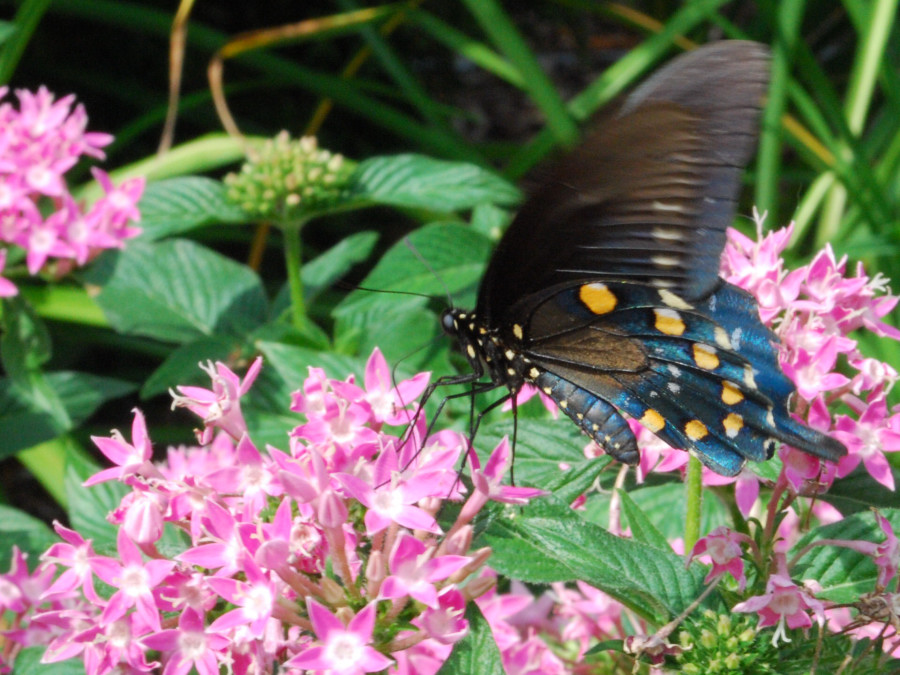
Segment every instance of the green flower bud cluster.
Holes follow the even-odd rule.
[[[742,615],[718,614],[711,610],[705,610],[700,617],[686,622],[677,639],[683,650],[674,657],[679,665],[678,672],[688,675],[765,675],[777,673],[778,651],[765,636],[758,637],[753,617]]]
[[[339,202],[354,169],[354,163],[337,154],[319,148],[315,137],[306,136],[293,141],[285,130],[266,142],[261,148],[254,150],[239,172],[228,174],[225,178],[228,199],[247,212],[261,217],[279,220],[292,219],[310,212],[325,209]]]

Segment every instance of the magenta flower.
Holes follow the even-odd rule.
[[[374,419],[378,423],[385,422],[392,425],[406,424],[412,415],[407,409],[422,393],[427,386],[430,378],[430,373],[420,373],[393,386],[390,368],[380,350],[376,347],[373,351],[366,365],[364,381],[365,385],[365,399],[370,405]]]
[[[35,275],[52,259],[58,262],[57,273],[65,273],[73,264],[84,265],[100,248],[122,248],[124,241],[138,235],[140,230],[128,224],[141,218],[136,206],[144,189],[145,179],[136,177],[115,188],[104,173],[94,169],[94,175],[107,194],[93,205],[88,212],[69,195],[65,174],[85,155],[101,159],[105,156],[100,148],[113,141],[110,135],[86,132],[87,117],[82,106],[73,107],[74,96],[67,96],[55,101],[53,95],[42,86],[36,93],[18,89],[20,111],[9,103],[0,104],[0,224],[0,240],[23,247],[28,273]],[[10,288],[2,283],[0,293],[10,294]],[[8,89],[2,88],[0,98],[4,97]]]
[[[260,356],[251,364],[243,380],[221,362],[209,363],[200,366],[212,379],[212,390],[191,386],[178,386],[179,395],[170,391],[173,399],[172,407],[186,407],[203,419],[205,427],[199,438],[201,444],[209,443],[215,428],[220,428],[237,441],[246,433],[247,428],[240,407],[240,397],[250,389],[262,365],[262,360]]]
[[[742,544],[748,544],[753,541],[748,535],[736,532],[726,527],[722,526],[715,529],[704,537],[698,540],[687,559],[688,564],[696,557],[707,553],[712,563],[712,568],[705,579],[705,583],[708,583],[727,572],[738,582],[739,588],[742,592],[746,585],[746,577],[744,571],[744,563],[742,559]]]
[[[93,436],[92,440],[101,452],[117,466],[99,472],[84,482],[87,487],[111,480],[124,480],[134,476],[138,476],[146,478],[160,476],[159,472],[152,463],[152,448],[143,414],[135,408],[135,415],[132,426],[132,444],[127,443],[118,430],[113,430],[111,438]]]
[[[66,541],[52,545],[42,556],[42,561],[66,568],[46,591],[48,595],[57,593],[66,594],[81,588],[86,598],[97,604],[103,604],[93,587],[93,576],[92,561],[99,556],[92,549],[91,540],[86,540],[77,532],[64,527],[59,522],[54,522],[54,530]]]
[[[202,614],[188,607],[179,615],[178,629],[163,630],[143,638],[144,643],[150,648],[166,653],[163,675],[186,675],[195,667],[199,675],[219,675],[219,659],[225,655],[229,640],[226,636],[205,627]]]
[[[848,402],[856,409],[863,409],[858,420],[845,415],[839,417],[836,426],[837,431],[836,435],[847,447],[850,453],[839,461],[837,476],[843,477],[849,474],[862,462],[870,475],[877,481],[892,490],[896,487],[890,465],[885,456],[885,452],[897,452],[900,448],[900,412],[889,415],[885,392],[879,388],[871,393],[866,403],[848,398]]]
[[[339,675],[355,675],[363,673],[382,671],[391,665],[392,661],[371,646],[375,621],[375,602],[370,603],[363,607],[345,626],[340,619],[312,598],[307,598],[307,608],[314,631],[321,643],[306,649],[285,663],[285,667],[317,671],[326,671]]]
[[[108,602],[101,617],[101,624],[105,625],[124,616],[127,610],[134,607],[136,611],[149,626],[158,631],[161,627],[159,613],[152,592],[174,568],[176,563],[169,560],[152,560],[144,562],[139,549],[127,536],[123,530],[119,530],[117,541],[118,552],[121,562],[112,558],[96,557],[92,563],[93,570],[103,581],[117,589]]]
[[[272,614],[279,591],[269,576],[265,573],[248,556],[243,559],[243,568],[247,581],[240,581],[235,579],[219,577],[211,577],[206,580],[212,589],[222,597],[237,607],[224,614],[214,621],[210,628],[214,632],[249,624],[251,634],[257,638],[261,637]]]
[[[756,612],[759,616],[758,629],[773,626],[777,626],[772,642],[776,647],[780,639],[786,642],[791,641],[786,632],[787,629],[808,628],[813,624],[809,612],[813,612],[820,624],[824,622],[824,604],[812,596],[808,589],[796,585],[786,573],[780,572],[771,575],[768,580],[765,593],[751,598],[734,606],[731,611],[745,613]],[[781,557],[780,569],[785,567],[783,555],[777,554]]]
[[[5,297],[11,297],[18,294],[18,289],[15,284],[4,277],[0,276],[0,298]],[[0,275],[4,271],[7,258],[7,249],[0,249]]]
[[[512,463],[512,455],[508,440],[504,437],[491,454],[483,470],[478,466],[473,466],[472,478],[477,491],[482,494],[488,499],[509,504],[526,504],[530,499],[548,494],[547,492],[540,489],[502,485],[501,482]],[[473,463],[478,461],[473,455]]]
[[[456,588],[448,587],[441,591],[438,596],[438,608],[427,607],[421,615],[413,620],[413,624],[427,633],[429,637],[444,645],[450,645],[456,643],[468,633],[468,621],[464,618],[466,603],[465,598]]]
[[[378,599],[402,598],[407,595],[436,610],[439,606],[436,582],[443,581],[472,561],[470,557],[454,555],[434,556],[434,549],[426,547],[425,543],[408,534],[403,534],[398,540],[389,558],[390,575],[382,583]]]

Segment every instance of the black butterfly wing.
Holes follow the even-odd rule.
[[[836,459],[846,452],[840,443],[791,419],[787,407],[794,386],[779,368],[774,336],[761,324],[753,298],[718,278],[726,228],[733,218],[743,167],[755,146],[760,104],[767,81],[768,52],[763,45],[739,41],[717,43],[676,59],[629,96],[614,114],[606,116],[582,146],[562,161],[520,211],[499,244],[481,285],[476,315],[483,326],[497,334],[493,356],[484,362],[524,357],[523,375],[541,387],[579,426],[621,461],[633,463],[639,459],[635,439],[621,412],[635,418],[669,444],[692,452],[714,471],[734,476],[748,459],[758,461],[771,456],[776,438],[823,458]],[[496,365],[491,372],[495,380],[518,388],[517,370]],[[485,342],[475,333],[470,337],[472,359]]]
[[[765,46],[750,42],[726,40],[679,57],[638,88],[614,113],[606,115],[579,148],[562,161],[521,209],[498,246],[482,282],[476,313],[490,325],[511,325],[527,311],[530,296],[550,287],[586,278],[628,280],[668,287],[684,298],[700,297],[714,288],[727,227],[732,221],[741,172],[755,145],[760,103],[767,83],[768,52]]]

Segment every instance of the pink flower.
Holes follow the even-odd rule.
[[[5,297],[11,297],[18,294],[18,290],[14,283],[5,278],[0,275],[0,298]],[[2,273],[6,263],[7,257],[7,249],[0,249],[0,273]]]
[[[392,425],[408,423],[411,415],[406,409],[419,397],[427,386],[430,378],[430,373],[420,373],[393,386],[390,368],[380,350],[376,347],[370,356],[366,366],[364,379],[365,391],[364,398],[369,403],[375,421],[379,423],[385,422]]]
[[[768,580],[765,593],[751,598],[734,606],[732,611],[744,613],[757,612],[759,616],[758,630],[770,626],[777,626],[772,642],[776,646],[780,640],[790,642],[785,629],[809,628],[813,622],[808,612],[812,611],[821,625],[824,621],[824,604],[812,596],[808,589],[796,585],[786,573],[780,572],[771,575]],[[779,568],[785,568],[783,555],[779,554],[781,560]]]
[[[392,661],[371,646],[375,620],[375,603],[371,602],[361,609],[346,626],[333,614],[312,598],[307,598],[308,613],[315,632],[322,644],[307,648],[285,663],[285,667],[317,671],[328,671],[337,675],[356,675],[362,673],[382,671],[391,665]]]
[[[201,444],[210,443],[215,428],[220,428],[236,440],[241,438],[248,430],[240,408],[240,397],[250,389],[262,365],[262,360],[259,356],[250,366],[243,380],[224,364],[220,362],[209,362],[201,367],[210,376],[212,383],[212,390],[189,386],[178,386],[179,395],[172,391],[173,407],[186,407],[203,419],[205,427],[199,438]]]
[[[708,583],[727,572],[738,582],[739,588],[742,592],[746,585],[746,577],[744,573],[744,564],[741,558],[743,552],[741,545],[751,543],[752,539],[748,535],[742,534],[722,526],[715,529],[707,535],[697,541],[688,558],[688,563],[696,557],[707,553],[712,560],[712,567],[704,582]]]
[[[434,485],[425,474],[404,481],[400,476],[397,453],[395,447],[391,446],[383,449],[376,461],[371,482],[373,486],[357,477],[347,474],[336,474],[339,479],[350,494],[368,508],[365,515],[366,535],[371,536],[385,529],[393,522],[413,530],[421,530],[438,533],[440,529],[433,517],[422,509],[414,505],[425,497],[434,496]]]
[[[465,612],[466,600],[456,588],[449,587],[442,590],[438,597],[438,608],[427,607],[420,616],[414,619],[412,623],[427,633],[431,639],[435,640],[441,644],[448,645],[454,644],[464,637],[468,631],[468,621],[464,618]]]
[[[470,562],[471,558],[465,556],[447,555],[434,557],[434,548],[430,549],[422,542],[410,535],[404,533],[398,540],[389,558],[390,575],[382,583],[378,599],[400,598],[407,595],[431,608],[435,609],[439,607],[438,596],[435,583],[446,579]]]
[[[159,615],[152,592],[175,567],[175,562],[168,560],[151,560],[144,563],[139,549],[127,536],[123,530],[119,530],[117,538],[118,553],[121,562],[112,558],[95,558],[92,564],[94,571],[103,581],[117,589],[108,602],[101,617],[101,624],[105,625],[122,617],[128,609],[135,606],[136,612],[157,632],[161,627]]]
[[[84,486],[91,486],[110,480],[123,480],[132,476],[155,477],[161,475],[152,463],[152,448],[143,414],[135,408],[132,429],[132,443],[128,444],[117,429],[112,431],[112,438],[92,437],[93,441],[100,451],[111,461],[119,466],[101,471],[85,481]]]
[[[225,655],[229,641],[226,636],[210,629],[205,628],[202,614],[188,607],[179,616],[178,629],[168,629],[147,636],[142,640],[149,648],[166,653],[164,675],[187,675],[194,667],[200,675],[219,675],[219,658]]]
[[[847,396],[847,401],[856,409],[863,409],[858,421],[846,415],[839,416],[836,426],[836,436],[845,443],[849,451],[848,455],[839,461],[837,476],[843,477],[849,474],[862,462],[869,473],[875,480],[892,490],[896,487],[890,465],[885,456],[885,452],[895,452],[900,450],[900,429],[896,428],[900,420],[900,412],[889,416],[885,392],[878,388],[870,394],[866,404]]]

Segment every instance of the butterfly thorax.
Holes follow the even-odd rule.
[[[525,382],[533,382],[541,373],[528,358],[523,355],[517,345],[510,338],[504,338],[497,329],[488,328],[474,312],[452,308],[444,311],[441,321],[443,331],[457,339],[461,349],[475,372],[488,374],[494,384],[508,388],[512,394],[517,393]]]

